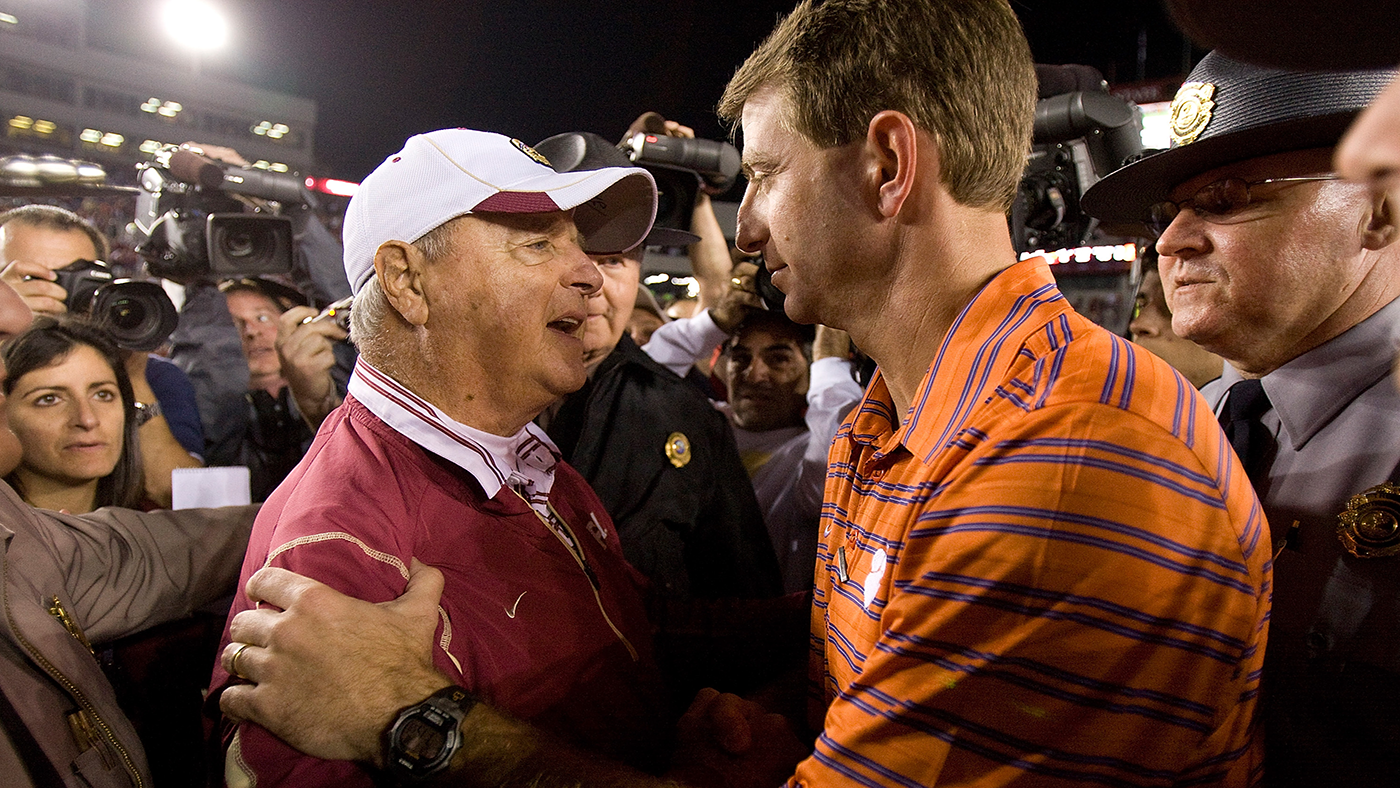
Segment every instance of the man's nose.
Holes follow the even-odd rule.
[[[746,366],[743,374],[747,380],[754,383],[767,382],[771,377],[771,369],[761,359],[755,358]]]
[[[1129,326],[1129,330],[1131,338],[1135,342],[1143,338],[1155,338],[1160,335],[1159,328],[1155,325],[1156,321],[1150,318],[1144,310],[1130,321]]]
[[[1195,252],[1204,251],[1209,242],[1203,231],[1207,224],[1192,208],[1187,207],[1180,210],[1157,239],[1155,247],[1160,257],[1183,257]]]
[[[746,189],[737,213],[735,242],[738,249],[749,254],[754,254],[762,251],[768,240],[767,226],[756,205],[755,188],[750,184]]]
[[[603,281],[603,277],[596,263],[578,246],[573,246],[568,253],[572,258],[565,270],[565,276],[566,286],[578,289],[585,296],[591,296],[600,291]]]

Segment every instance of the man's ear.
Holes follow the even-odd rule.
[[[887,110],[876,114],[868,124],[866,146],[870,155],[869,174],[875,185],[876,206],[880,215],[887,218],[897,215],[913,191],[918,164],[918,129],[910,118],[901,112]]]
[[[427,260],[414,245],[399,241],[388,241],[377,248],[374,260],[375,275],[390,305],[411,325],[421,326],[426,324],[428,317],[428,306],[423,287],[423,270]]]
[[[1379,250],[1395,242],[1400,235],[1400,229],[1397,225],[1396,205],[1389,192],[1383,192],[1371,195],[1371,212],[1367,223],[1363,230],[1362,241],[1364,249]]]

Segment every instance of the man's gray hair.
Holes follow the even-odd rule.
[[[371,275],[355,297],[351,311],[350,339],[363,354],[368,350],[373,357],[375,340],[385,320],[392,308],[376,275]],[[454,248],[454,239],[451,227],[456,220],[452,219],[431,230],[412,245],[430,262],[435,262],[451,254]]]

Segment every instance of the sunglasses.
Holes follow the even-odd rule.
[[[1236,177],[1227,178],[1204,185],[1188,198],[1180,201],[1165,200],[1149,206],[1146,226],[1159,238],[1182,210],[1189,208],[1205,221],[1214,222],[1225,219],[1243,210],[1251,204],[1251,188],[1262,185],[1340,180],[1340,176],[1334,173],[1321,175],[1271,178],[1248,182]]]

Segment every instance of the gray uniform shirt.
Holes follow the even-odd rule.
[[[1400,461],[1400,395],[1390,377],[1400,325],[1399,298],[1342,335],[1302,355],[1261,379],[1273,408],[1260,419],[1276,438],[1276,449],[1259,492],[1278,548],[1296,520],[1298,528],[1275,559],[1273,604],[1265,672],[1266,778],[1274,785],[1400,785],[1400,557],[1362,559],[1349,555],[1337,537],[1338,516],[1351,496],[1396,477]],[[1222,377],[1201,390],[1218,415],[1230,386],[1242,379],[1228,364]]]

